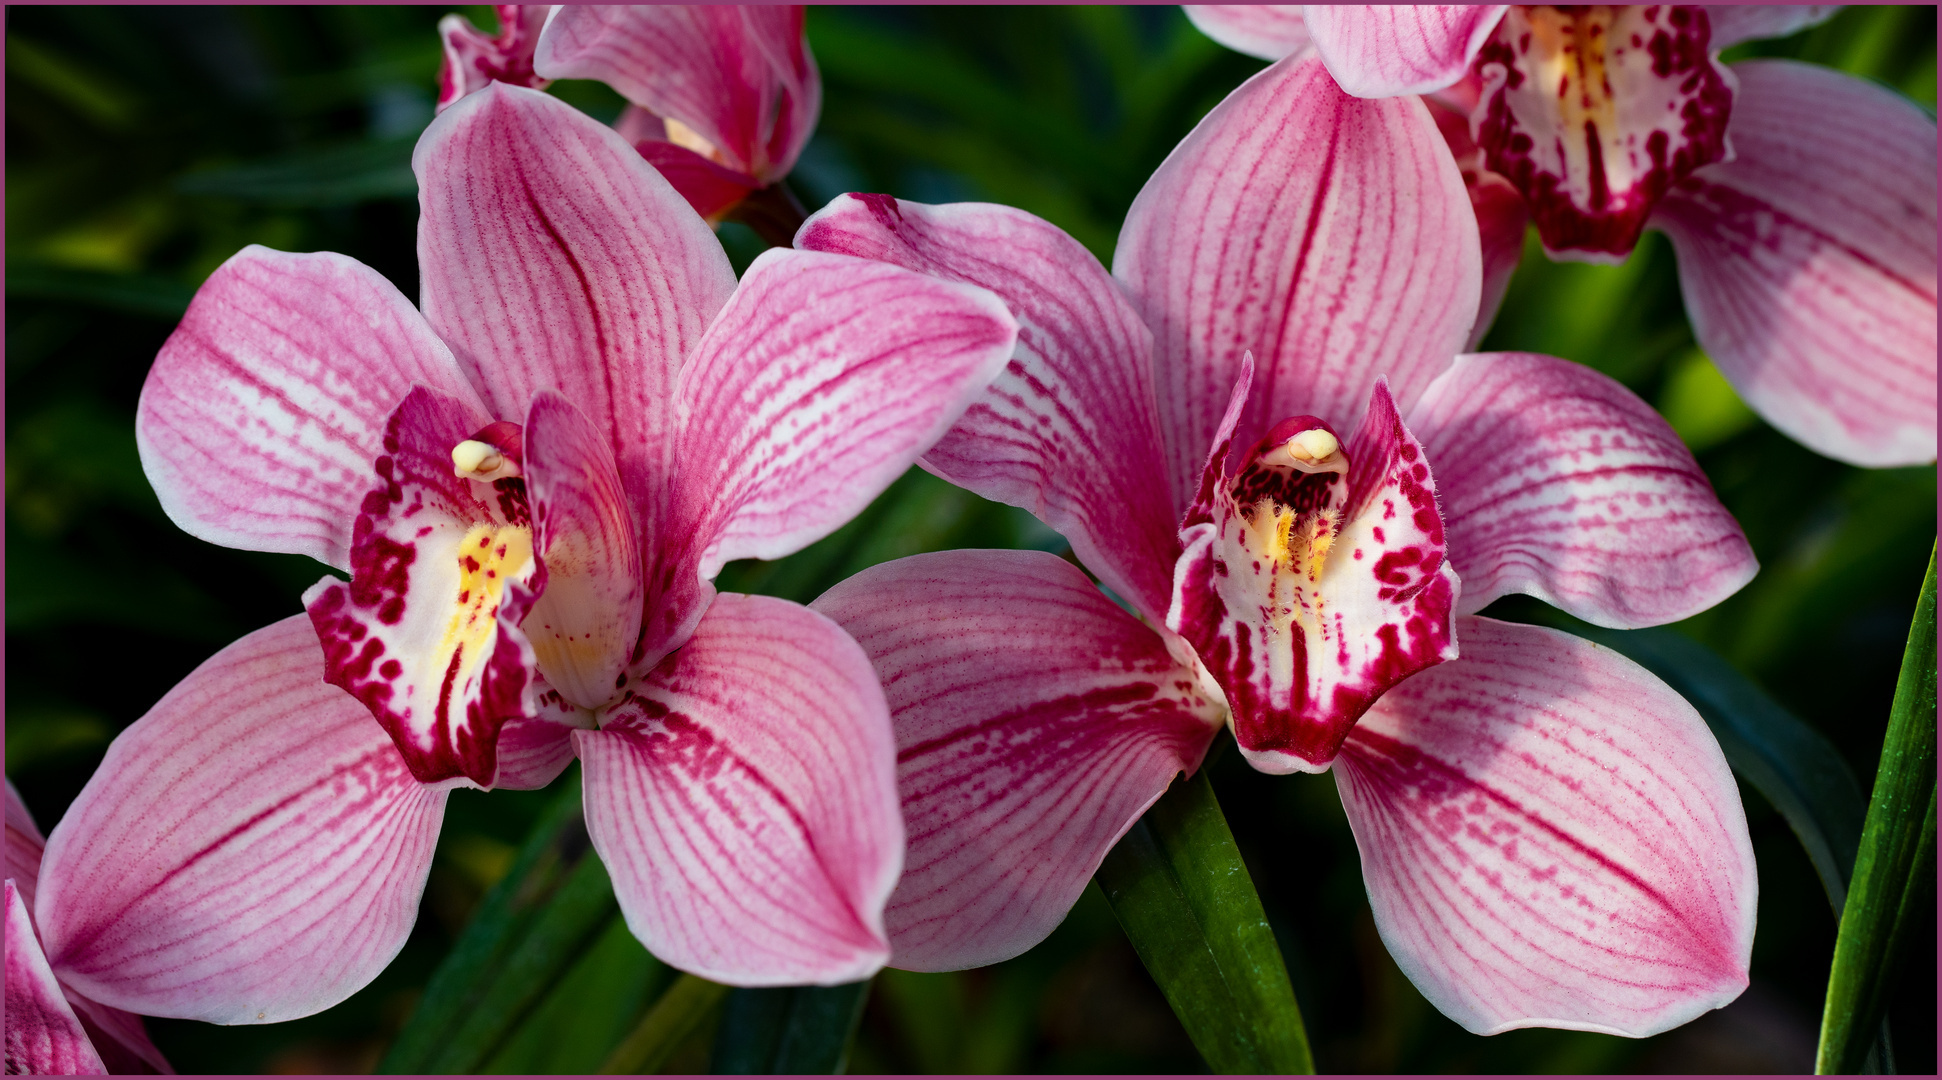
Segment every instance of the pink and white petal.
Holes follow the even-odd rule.
[[[69,991],[68,1001],[109,1074],[118,1075],[149,1074],[174,1074],[174,1070],[149,1037],[141,1017],[125,1011],[107,1007]]]
[[[1335,778],[1356,837],[1377,929],[1399,966],[1441,1012],[1479,1035],[1539,1025],[1644,1038],[1733,1001],[1746,988],[1756,913],[1756,868],[1736,785],[1716,742],[1694,709],[1655,677],[1615,652],[1557,631],[1466,616],[1460,623],[1464,657],[1399,685],[1371,709],[1343,747]]]
[[[484,34],[462,15],[450,14],[440,20],[438,28],[443,47],[437,107],[439,111],[496,80],[536,89],[545,87],[550,80],[538,77],[533,70],[533,50],[552,6],[546,5],[496,5],[494,9],[501,25],[497,36]]]
[[[669,481],[676,374],[736,285],[728,260],[706,223],[617,133],[549,95],[496,83],[446,111],[426,131],[413,155],[422,204],[418,243],[426,317],[484,389],[494,419],[518,420],[538,393],[551,388],[576,405],[610,439],[643,536],[654,542],[661,498]]]
[[[322,680],[323,655],[308,619],[296,615],[246,636],[199,667],[111,744],[104,761],[48,839],[35,915],[51,965],[65,985],[99,1003],[134,1012],[231,1024],[274,1022],[309,1015],[338,1003],[376,976],[403,945],[417,914],[447,794],[414,781],[390,739],[356,700]]]
[[[1474,127],[1488,167],[1510,181],[1523,194],[1547,252],[1555,258],[1616,264],[1627,258],[1653,209],[1666,192],[1695,169],[1730,157],[1726,126],[1734,105],[1734,79],[1709,47],[1709,22],[1702,8],[1678,5],[1560,7],[1512,7],[1476,60],[1483,84]]]
[[[752,177],[720,165],[688,149],[666,141],[642,140],[635,143],[636,149],[683,197],[698,215],[712,219],[734,206],[761,185]]]
[[[1470,132],[1469,116],[1473,106],[1464,105],[1462,99],[1480,85],[1473,76],[1440,95],[1424,99],[1459,168],[1479,227],[1483,276],[1478,317],[1464,348],[1473,349],[1487,334],[1502,303],[1515,270],[1521,260],[1529,215],[1520,193],[1507,180],[1484,167],[1483,157]]]
[[[870,258],[991,289],[1019,320],[1019,337],[1008,366],[922,461],[929,470],[987,498],[1024,508],[1069,539],[1081,561],[1155,623],[1165,616],[1182,507],[1173,506],[1162,482],[1166,467],[1151,368],[1152,336],[1117,284],[1089,252],[1057,227],[1021,210],[977,202],[932,207],[879,195],[846,195],[811,216],[797,236],[796,247]]]
[[[812,131],[820,105],[820,80],[805,40],[801,6],[586,6],[564,6],[541,35],[537,70],[551,78],[593,78],[606,82],[634,104],[682,123],[718,152],[720,164],[769,182],[787,173]]]
[[[1304,9],[1303,17],[1316,50],[1343,91],[1358,97],[1371,98],[1424,94],[1446,87],[1464,77],[1477,53],[1507,10],[1508,5],[1313,5]]]
[[[24,903],[32,910],[39,866],[45,841],[9,778],[6,782],[4,826],[5,878],[12,880],[21,893]]]
[[[220,266],[198,291],[180,325],[164,344],[143,386],[135,434],[145,472],[171,520],[200,539],[235,548],[304,554],[341,569],[348,566],[354,517],[369,485],[371,461],[379,455],[387,417],[414,384],[475,404],[479,401],[448,349],[395,286],[371,269],[335,253],[289,254],[251,245]]]
[[[901,868],[905,838],[897,801],[894,744],[887,707],[867,657],[831,620],[798,605],[771,598],[724,594],[715,601],[686,645],[662,662],[636,696],[608,713],[602,729],[574,734],[584,771],[586,819],[592,841],[610,871],[627,925],[651,952],[674,966],[732,986],[839,984],[870,977],[890,955],[881,913]]]
[[[882,680],[898,742],[898,778],[909,845],[902,878],[884,913],[897,968],[953,971],[1007,960],[1040,942],[1062,921],[1109,850],[1179,773],[1195,770],[1224,720],[1225,708],[1199,690],[1196,674],[1173,659],[1160,635],[1106,599],[1079,569],[1043,552],[958,550],[910,557],[870,568],[831,589],[813,604],[857,639]]]
[[[534,551],[545,568],[545,590],[520,625],[550,686],[573,705],[594,710],[619,696],[621,675],[640,632],[644,594],[640,557],[625,496],[608,440],[572,404],[550,390],[535,398],[524,429],[524,478],[530,502]]]
[[[1303,20],[1303,8],[1299,5],[1183,5],[1182,9],[1191,23],[1204,34],[1223,46],[1263,60],[1274,61],[1310,48],[1311,40]]]
[[[1744,399],[1768,422],[1816,451],[1852,464],[1880,467],[1926,463],[1936,457],[1936,125],[1922,110],[1887,89],[1825,68],[1778,59],[1735,64],[1741,88],[1730,126],[1737,159],[1702,170],[1668,196],[1651,223],[1672,238],[1688,315],[1700,344]]]
[[[1759,568],[1748,541],[1679,437],[1656,411],[1617,382],[1584,366],[1534,353],[1465,355],[1428,390],[1408,420],[1435,468],[1451,561],[1465,585],[1459,611],[1472,614],[1510,592],[1527,593],[1597,625],[1632,628],[1676,621],[1709,608],[1744,586]]]
[[[326,658],[321,677],[360,700],[393,739],[414,776],[428,784],[463,776],[482,788],[494,784],[498,730],[508,719],[535,715],[536,653],[519,626],[545,587],[546,571],[533,559],[533,541],[521,479],[480,482],[455,475],[451,450],[481,426],[480,419],[455,402],[418,388],[405,397],[385,434],[386,455],[376,461],[377,482],[359,515],[349,584],[327,576],[302,598]]]
[[[4,881],[5,921],[5,1063],[8,1074],[49,1075],[104,1075],[108,1072],[50,968],[35,935],[33,924],[13,878]]]
[[[509,790],[536,790],[549,786],[574,760],[573,731],[595,727],[593,714],[566,701],[541,679],[536,685],[536,716],[509,718],[500,729],[496,745],[498,770],[493,788]]]
[[[1840,5],[1734,5],[1705,5],[1711,24],[1711,49],[1717,51],[1750,40],[1785,37],[1826,21],[1840,10]]]
[[[1478,229],[1463,182],[1425,107],[1413,97],[1372,101],[1344,96],[1317,59],[1290,57],[1249,80],[1205,117],[1146,184],[1129,213],[1115,253],[1114,269],[1155,334],[1156,380],[1176,506],[1191,501],[1244,351],[1252,351],[1257,367],[1256,389],[1237,435],[1246,447],[1284,417],[1312,414],[1345,431],[1359,418],[1372,383],[1384,374],[1405,409],[1456,354],[1476,320],[1481,281]]]

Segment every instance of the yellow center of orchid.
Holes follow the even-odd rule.
[[[480,524],[471,527],[458,548],[459,589],[453,614],[441,646],[441,656],[461,650],[466,664],[480,662],[496,630],[496,617],[507,580],[519,576],[533,560],[532,536],[525,526]]]
[[[1615,10],[1608,6],[1587,6],[1564,10],[1546,6],[1530,8],[1527,13],[1533,41],[1526,61],[1538,87],[1555,89],[1564,131],[1583,132],[1587,120],[1593,122],[1601,133],[1615,132],[1615,98],[1606,66],[1607,49],[1615,20]]]

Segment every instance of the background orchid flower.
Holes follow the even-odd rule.
[[[1514,186],[1523,205],[1486,193],[1478,205],[1490,282],[1506,282],[1517,261],[1526,212],[1553,258],[1622,262],[1647,226],[1666,232],[1677,255],[1686,309],[1699,343],[1750,406],[1781,431],[1823,454],[1866,467],[1917,464],[1936,458],[1935,121],[1912,103],[1874,84],[1817,66],[1774,59],[1721,65],[1718,51],[1746,40],[1790,34],[1830,16],[1829,7],[1317,7],[1303,15],[1237,6],[1185,9],[1199,28],[1229,47],[1270,59],[1313,48],[1347,92],[1362,96],[1431,93],[1468,116],[1474,145],[1449,126],[1453,152],[1478,155],[1480,186]]]
[[[777,183],[789,172],[814,128],[821,100],[821,82],[806,41],[802,6],[680,5],[628,6],[569,5],[558,7],[501,7],[501,34],[489,39],[456,14],[440,24],[447,48],[439,105],[441,109],[493,79],[538,88],[557,78],[583,78],[603,81],[632,103],[616,124],[620,131],[703,216],[716,218],[754,193]]]
[[[1466,192],[1425,106],[1409,98],[1365,102],[1342,94],[1317,60],[1289,58],[1250,80],[1206,117],[1145,186],[1122,231],[1111,277],[1070,236],[1023,212],[978,203],[929,207],[879,196],[846,196],[809,219],[798,246],[867,256],[993,289],[1015,309],[1022,329],[1010,367],[923,461],[946,479],[1040,515],[1137,618],[1107,604],[1076,571],[1045,556],[957,551],[887,563],[840,585],[814,604],[857,638],[877,666],[894,714],[911,854],[886,914],[898,966],[950,969],[1016,954],[1049,932],[1113,843],[1180,770],[1196,767],[1226,710],[1243,754],[1264,772],[1333,770],[1358,841],[1378,929],[1405,972],[1443,1012],[1477,1033],[1541,1024],[1645,1036],[1733,1000],[1746,985],[1757,883],[1736,787],[1706,726],[1684,700],[1627,660],[1568,635],[1472,615],[1506,593],[1527,592],[1603,626],[1644,626],[1692,615],[1740,588],[1756,569],[1744,538],[1675,434],[1650,408],[1604,375],[1530,353],[1456,356],[1477,312],[1481,260]]]
[[[447,109],[419,142],[421,313],[374,271],[340,256],[247,249],[214,273],[155,362],[143,395],[137,441],[163,507],[190,533],[231,546],[304,553],[351,573],[307,592],[308,613],[252,633],[209,661],[118,739],[50,843],[38,913],[53,970],[94,998],[151,1013],[244,1024],[306,1015],[342,1000],[390,961],[413,923],[449,787],[540,787],[581,757],[588,826],[633,932],[667,962],[721,981],[751,984],[853,981],[887,957],[879,916],[903,855],[887,711],[866,658],[828,619],[778,599],[714,595],[710,581],[727,560],[789,553],[841,524],[907,468],[1002,367],[1016,335],[1012,316],[986,291],[847,256],[779,251],[760,257],[738,284],[706,223],[615,133],[546,95],[500,84]]]
[[[95,1002],[63,985],[50,969],[32,917],[45,841],[10,780],[6,783],[5,809],[5,1013],[6,1066],[8,1074],[174,1073],[150,1040],[139,1017]]]

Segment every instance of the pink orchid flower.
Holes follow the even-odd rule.
[[[279,1021],[327,1008],[369,981],[401,947],[414,920],[451,786],[538,788],[580,757],[588,828],[632,930],[661,959],[709,978],[751,986],[867,978],[889,955],[880,916],[904,852],[887,709],[866,657],[829,619],[779,599],[714,594],[710,581],[728,560],[779,557],[825,535],[863,507],[953,423],[1010,355],[1016,323],[989,292],[842,255],[771,250],[738,283],[708,226],[618,134],[544,94],[497,84],[445,111],[419,141],[421,309],[372,270],[341,256],[245,249],[206,282],[147,378],[136,432],[146,470],[171,518],[197,536],[238,548],[305,553],[352,575],[309,590],[308,611],[249,635],[206,662],[117,740],[49,844],[37,917],[54,973],[86,995],[124,1009],[227,1023]]]
[[[804,34],[804,9],[800,6],[499,6],[501,34],[488,38],[458,14],[440,21],[446,56],[440,82],[440,110],[495,80],[538,89],[561,77],[602,80],[631,103],[616,126],[703,216],[714,218],[789,173],[814,128],[821,101],[821,83]]]
[[[1035,944],[1064,916],[1109,848],[1180,772],[1196,769],[1224,720],[1251,764],[1270,772],[1333,770],[1358,842],[1376,924],[1396,960],[1433,1004],[1474,1032],[1543,1025],[1645,1036],[1732,1000],[1746,986],[1757,880],[1737,790],[1719,748],[1693,708],[1636,664],[1568,634],[1475,616],[1496,597],[1523,591],[1604,626],[1635,627],[1684,618],[1736,591],[1756,570],[1745,539],[1678,438],[1651,409],[1609,378],[1559,359],[1527,354],[1455,355],[1476,316],[1481,276],[1477,232],[1462,181],[1421,101],[1348,98],[1317,61],[1289,58],[1250,80],[1207,116],[1144,187],[1122,230],[1111,276],[1069,235],[1021,211],[975,203],[932,207],[875,196],[846,196],[809,219],[798,247],[866,256],[991,289],[1012,305],[1022,328],[1009,368],[923,461],[943,478],[1039,515],[1129,610],[1113,605],[1074,566],[1036,552],[948,552],[885,563],[839,585],[813,604],[856,637],[876,666],[894,715],[909,856],[885,915],[899,968],[950,969],[1001,960]]]
[[[1565,8],[1500,6],[1187,7],[1188,16],[1211,38],[1268,60],[1314,49],[1345,91],[1361,97],[1428,93],[1469,124],[1446,124],[1453,150],[1475,176],[1487,278],[1484,331],[1518,258],[1527,213],[1553,258],[1622,262],[1647,226],[1667,233],[1676,254],[1686,309],[1699,343],[1750,406],[1779,430],[1822,454],[1865,467],[1920,464],[1936,457],[1936,126],[1923,110],[1880,86],[1821,67],[1776,59],[1720,64],[1718,51],[1746,40],[1787,35],[1827,18],[1835,8],[1822,6],[1634,6]]]
[[[150,1040],[139,1017],[89,999],[61,983],[48,964],[32,915],[45,841],[12,783],[7,781],[5,809],[5,1056],[7,1073],[84,1075],[175,1072]]]

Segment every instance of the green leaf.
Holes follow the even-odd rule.
[[[6,267],[6,294],[9,300],[28,299],[66,301],[148,316],[173,322],[181,318],[195,292],[193,287],[174,280],[142,274],[123,274],[31,263],[9,263]]]
[[[729,994],[730,988],[690,974],[682,974],[650,1009],[636,1028],[608,1057],[599,1070],[605,1075],[657,1072],[683,1041]]]
[[[1934,916],[1936,683],[1937,665],[1935,559],[1933,549],[1908,640],[1861,841],[1848,902],[1843,911],[1829,981],[1816,1066],[1817,1073],[1853,1073],[1861,1067],[1870,1036],[1879,1028],[1896,974],[1907,954],[1901,943],[1917,922]]]
[[[1203,768],[1192,777],[1176,782],[1111,851],[1095,874],[1130,940],[1208,1064],[1220,1073],[1314,1073],[1314,1066],[1301,1016],[1280,951],[1255,889]]]
[[[641,1016],[679,975],[647,952],[618,914],[552,990],[506,1038],[482,1071],[499,1074],[587,1074],[598,1068]]]
[[[844,1072],[848,1051],[860,1021],[871,982],[865,981],[830,987],[809,986],[736,990],[730,995],[715,1042],[709,1071],[716,1074],[832,1074]]]
[[[1837,919],[1842,911],[1862,829],[1865,807],[1859,786],[1834,744],[1781,706],[1731,664],[1695,640],[1671,630],[1651,629],[1626,631],[1574,625],[1573,632],[1618,651],[1651,671],[1694,705],[1711,728],[1733,770],[1779,811],[1798,837],[1818,873]]]
[[[416,135],[407,138],[353,143],[305,151],[265,161],[190,173],[177,180],[175,189],[186,194],[224,197],[276,206],[316,208],[350,205],[375,199],[415,197],[418,187],[410,165]]]

